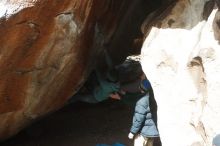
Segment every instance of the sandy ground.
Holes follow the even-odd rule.
[[[0,143],[1,146],[95,146],[99,143],[112,144],[116,142],[122,143],[127,146],[133,146],[133,142],[127,138],[132,119],[133,109],[119,101],[112,101],[110,100],[105,102],[97,104],[88,104],[80,102],[74,103],[69,105],[65,107],[61,110],[57,112],[50,115],[42,120],[39,121],[24,130],[14,137],[3,143]],[[160,146],[158,139],[154,145],[155,146]]]

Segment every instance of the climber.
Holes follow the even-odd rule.
[[[124,70],[123,68],[130,68],[132,63],[132,68],[136,68],[135,70],[133,69],[129,69],[132,71],[126,73],[127,76],[131,76],[128,74],[130,74],[134,71],[136,71],[136,75],[139,77],[134,79],[127,82],[124,78],[120,79],[119,79],[121,84],[120,91],[119,93],[121,97],[121,100],[127,103],[134,104],[135,104],[135,111],[133,116],[133,120],[129,135],[128,134],[129,139],[134,139],[134,146],[142,145],[145,146],[153,146],[153,141],[155,137],[159,137],[159,133],[156,126],[157,122],[155,118],[156,117],[153,117],[154,113],[151,112],[153,112],[152,103],[156,104],[156,101],[154,100],[152,87],[151,87],[150,83],[146,77],[139,62],[135,61],[127,60],[127,63],[122,64],[122,66],[118,67],[123,69],[120,70]],[[119,72],[119,76],[123,76],[124,75],[120,75],[120,71]]]
[[[73,97],[72,100],[76,101],[77,100],[90,103],[96,103],[101,102],[109,98],[119,100],[121,99],[120,92],[120,86],[122,85],[123,89],[125,90],[125,89],[129,91],[129,94],[127,94],[125,100],[123,98],[122,101],[129,104],[133,104],[135,103],[134,98],[129,98],[133,93],[139,90],[137,84],[139,84],[139,77],[143,72],[140,64],[139,61],[135,61],[132,59],[126,59],[123,63],[116,66],[114,66],[110,57],[107,51],[104,51],[104,56],[107,66],[105,69],[100,69],[98,68],[93,71],[89,77],[87,82],[85,84],[84,88],[86,92],[84,92],[85,94],[82,92]],[[134,81],[136,85],[132,85],[132,88],[128,83]]]

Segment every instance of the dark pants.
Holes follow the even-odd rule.
[[[90,103],[98,103],[99,101],[98,102],[92,94],[77,94],[79,95],[74,95],[69,101],[69,103],[73,103],[77,101],[80,101]]]

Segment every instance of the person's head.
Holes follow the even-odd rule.
[[[143,75],[144,75],[142,68],[142,67],[139,61],[137,61],[130,59],[126,59],[123,63],[117,66],[116,65],[116,69],[118,73],[119,81],[122,83],[130,82],[135,80],[139,78]]]

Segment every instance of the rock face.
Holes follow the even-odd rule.
[[[110,56],[114,56],[114,63],[120,62],[129,52],[135,38],[138,38],[141,33],[139,29],[142,22],[146,16],[146,12],[150,12],[154,6],[149,1],[139,0],[135,1],[129,0],[60,0],[1,0],[0,5],[0,139],[4,139],[13,135],[33,121],[40,117],[58,109],[65,105],[67,101],[79,88],[90,71],[97,61],[97,56],[100,56],[101,52],[105,49],[109,50]],[[120,49],[120,54],[115,52]],[[151,5],[148,11],[146,8]],[[135,20],[136,24],[130,21]]]
[[[146,19],[141,30],[147,35],[142,48],[142,66],[154,89],[156,99],[158,106],[158,125],[163,146],[211,146],[212,138],[220,133],[220,103],[219,96],[220,80],[218,76],[220,68],[220,23],[219,0],[162,0],[154,0],[150,1],[142,0],[62,0],[1,0],[0,5],[0,140],[10,137],[35,120],[64,106],[67,101],[81,86],[93,67],[104,62],[102,55],[103,50],[107,49],[115,64],[121,62],[127,55],[137,51],[143,37],[140,32],[141,24]],[[157,7],[159,8],[149,15],[147,15]]]
[[[220,71],[220,66],[219,23],[220,13],[217,6],[218,6],[219,1],[209,0],[181,0],[174,3],[158,15],[158,12],[152,13],[153,19],[148,18],[145,23],[148,24],[150,23],[154,25],[150,30],[145,32],[147,35],[142,48],[142,66],[154,89],[155,96],[158,106],[158,124],[163,146],[211,146],[213,138],[220,133],[220,90],[220,79],[219,75]],[[143,27],[147,30],[147,24]]]

